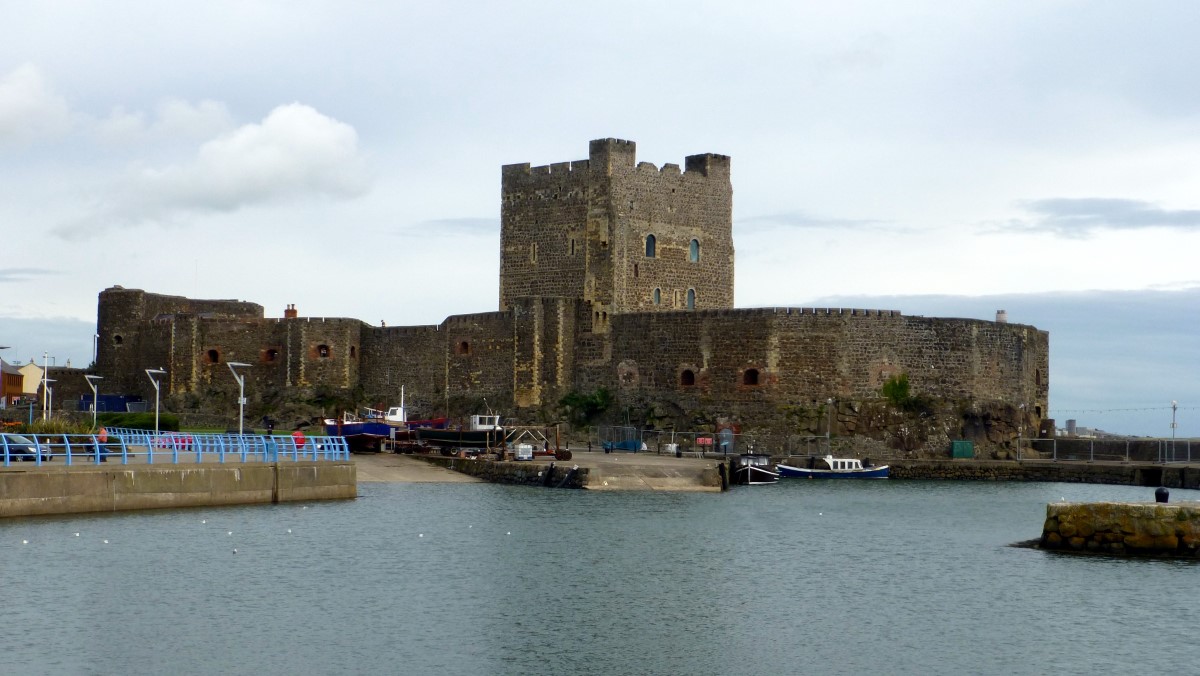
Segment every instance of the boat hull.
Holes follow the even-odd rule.
[[[781,475],[764,468],[744,467],[735,467],[732,476],[732,483],[736,485],[763,485],[777,483]]]
[[[376,453],[382,450],[383,441],[390,438],[392,433],[392,428],[385,423],[373,421],[343,421],[328,419],[324,422],[327,436],[341,436],[345,438],[351,453]]]
[[[415,431],[418,439],[421,443],[433,446],[463,448],[488,448],[502,446],[505,438],[504,430],[465,430],[443,429],[419,429]]]
[[[763,485],[775,483],[779,480],[779,473],[772,468],[769,456],[760,454],[742,454],[732,463],[730,482],[735,485]]]
[[[851,470],[838,470],[801,468],[778,464],[776,468],[782,478],[834,479],[885,479],[889,477],[889,466],[885,465],[876,467]]]

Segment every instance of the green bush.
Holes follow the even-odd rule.
[[[22,423],[13,431],[25,434],[88,434],[91,430],[90,423],[77,422],[62,418],[52,418],[48,420],[35,420],[30,423]]]
[[[907,374],[900,373],[886,380],[881,389],[882,396],[894,407],[903,411],[923,416],[933,415],[935,403],[931,397],[924,395],[913,395],[910,390],[910,386]]]
[[[883,397],[893,406],[897,408],[903,408],[910,397],[910,384],[906,373],[899,373],[889,378],[883,385],[881,391]]]
[[[560,399],[559,408],[562,415],[572,426],[577,428],[586,426],[610,407],[614,400],[613,394],[605,388],[599,388],[590,395],[572,391]]]
[[[107,412],[97,414],[97,424],[101,426],[108,426],[147,430],[155,430],[155,413],[145,413]],[[179,420],[177,415],[168,413],[160,413],[158,429],[162,431],[179,431]]]

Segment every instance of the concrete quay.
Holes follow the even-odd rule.
[[[632,490],[718,492],[722,490],[721,475],[718,467],[725,459],[688,457],[682,458],[651,453],[603,453],[572,450],[572,459],[562,461],[540,457],[532,461],[503,461],[450,457],[433,454],[403,455],[390,454],[354,455],[353,460],[359,468],[359,480],[366,482],[452,482],[475,481],[529,485],[548,485],[597,490]],[[554,474],[548,475],[552,464]]]
[[[599,490],[717,491],[721,488],[719,465],[728,463],[729,457],[715,454],[677,458],[670,454],[587,451],[572,447],[572,460],[558,461],[540,457],[531,462],[503,462],[444,457],[439,455],[355,455],[360,481],[405,482],[447,482],[486,481],[532,485],[547,485],[545,471],[553,461],[556,473],[551,484],[557,486],[566,476],[562,473],[578,466],[577,474],[567,483],[571,487]],[[890,466],[893,480],[1020,481],[1087,483],[1200,489],[1200,464],[1173,464],[1030,460],[1020,462],[964,459],[913,460],[895,459],[877,461]]]
[[[46,463],[39,467],[30,463],[0,469],[0,517],[42,515],[245,504],[265,504],[306,500],[351,499],[357,497],[356,464],[345,461],[313,461],[156,464],[123,464],[110,462],[101,465]]]

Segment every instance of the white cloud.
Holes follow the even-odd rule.
[[[24,64],[0,78],[0,142],[7,140],[25,142],[39,138],[65,133],[71,127],[71,116],[68,104],[62,97],[55,93],[38,68],[31,64]]]
[[[76,220],[59,226],[55,232],[66,238],[89,236],[107,228],[148,223],[172,223],[189,214],[233,211],[244,207],[281,202],[288,199],[313,197],[352,198],[367,192],[371,179],[353,127],[323,115],[309,106],[293,103],[275,108],[261,123],[245,125],[202,144],[192,161],[184,164],[145,168],[127,174],[95,210]],[[158,127],[194,130],[206,125],[219,124],[225,112],[222,106],[208,102],[198,107],[175,103],[159,110]],[[139,130],[142,121],[124,114],[110,118],[115,126]]]
[[[147,122],[147,115],[141,111],[128,112],[122,107],[115,107],[107,117],[94,122],[94,132],[99,139],[108,143],[153,142],[180,140],[210,139],[233,128],[234,123],[226,105],[218,101],[204,100],[194,104],[185,100],[172,98],[159,103],[156,107],[153,119]]]

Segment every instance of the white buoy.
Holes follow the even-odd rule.
[[[507,532],[507,535],[511,535],[511,532]]]
[[[80,537],[80,533],[78,532],[77,532],[73,534],[76,537]]]
[[[228,531],[227,535],[231,536],[232,535],[232,531]]]
[[[419,537],[423,537],[423,534],[419,534],[418,538]]]
[[[110,542],[106,539],[104,539],[103,542],[104,544],[108,544]]]
[[[22,542],[22,544],[28,544],[28,540],[26,539],[25,538]]]
[[[238,550],[235,547],[232,551],[233,554],[236,554]]]
[[[202,520],[202,524],[206,524],[207,522],[206,520]]]
[[[290,534],[292,533],[292,530],[291,529],[287,529],[287,533]]]

